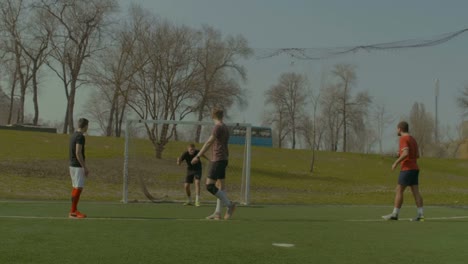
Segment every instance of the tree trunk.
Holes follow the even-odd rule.
[[[162,154],[164,150],[164,145],[159,142],[158,142],[155,147],[155,155],[156,159],[162,159]]]
[[[197,125],[197,127],[194,141],[197,143],[200,143],[201,135],[202,126],[201,125]],[[197,121],[201,122],[203,119],[203,113],[204,105],[202,105],[198,113],[198,119]]]
[[[33,124],[37,126],[38,125],[39,113],[38,94],[37,72],[37,62],[34,62],[34,66],[33,64],[34,69],[32,74],[33,88],[33,93],[34,111],[34,115]]]
[[[17,75],[16,68],[13,77],[11,89],[10,96],[10,104],[9,111],[8,120],[7,124],[11,124],[12,118],[13,118],[14,102],[14,97],[16,88],[17,80]]]
[[[169,124],[163,124],[161,130],[160,137],[159,135],[159,140],[156,145],[156,158],[158,159],[162,159],[162,154],[168,141],[167,139],[167,135],[169,127]],[[167,118],[167,117],[168,116],[164,117]]]
[[[74,112],[75,99],[76,91],[76,80],[74,80],[71,82],[70,93],[68,100],[68,131],[70,134],[74,133],[74,116],[73,118]]]
[[[123,104],[120,114],[120,117],[116,121],[116,125],[115,136],[117,137],[121,137],[122,128],[123,118],[124,120],[124,115],[126,107],[126,104]]]
[[[343,99],[343,152],[346,152],[347,150],[347,110],[346,106],[347,102],[346,103],[347,95],[348,84],[346,80],[345,83]]]
[[[18,123],[24,124],[24,114],[25,100],[26,88],[24,84],[22,84],[21,90],[20,101],[20,105],[19,110],[20,108],[19,114],[17,118]]]
[[[312,149],[312,156],[310,166],[310,171],[313,175],[314,171],[315,161],[315,146],[313,146]]]
[[[63,134],[67,134],[68,124],[69,120],[68,116],[69,112],[69,105],[68,100],[67,98],[67,103],[65,115],[63,128],[62,132]]]
[[[117,111],[116,110],[116,106],[118,103],[118,91],[117,88],[114,92],[113,98],[112,99],[108,122],[106,130],[106,136],[108,137],[112,136],[113,123],[114,119],[114,114],[119,112]],[[116,121],[117,123],[117,118]]]
[[[296,145],[296,131],[295,122],[293,119],[292,130],[292,149],[295,149]]]
[[[68,89],[68,84],[66,78],[64,77],[63,81],[64,85],[65,93],[67,102],[66,106],[66,110],[65,114],[63,127],[62,132],[63,134],[67,134],[68,125],[69,121],[69,103],[70,97]],[[62,64],[62,68],[65,76],[65,68]]]

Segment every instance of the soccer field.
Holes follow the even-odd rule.
[[[0,232],[1,236],[0,263],[214,263],[466,263],[468,258],[466,247],[468,240],[468,209],[448,207],[426,207],[426,222],[410,222],[409,218],[414,216],[416,210],[411,206],[404,206],[399,221],[388,222],[381,220],[380,216],[390,212],[390,206],[302,206],[296,205],[239,207],[233,219],[229,221],[204,220],[204,217],[212,212],[214,206],[209,204],[199,207],[185,207],[180,204],[130,204],[83,202],[79,208],[90,217],[82,220],[66,218],[70,202],[50,202],[2,201],[0,205]],[[279,247],[275,244],[286,244],[291,247]]]

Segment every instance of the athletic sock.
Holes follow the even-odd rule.
[[[400,208],[394,208],[392,214],[397,216],[399,214],[400,210]]]
[[[197,194],[195,199],[197,200],[195,200],[197,204],[199,201],[199,194],[198,196]]]
[[[187,201],[190,203],[192,203],[192,199],[191,196],[187,196]]]
[[[225,192],[221,190],[217,190],[219,191],[214,195],[220,200],[221,200],[221,201],[225,207],[227,207],[231,205],[231,203],[229,199],[228,200],[227,196]]]
[[[76,212],[77,210],[78,203],[79,201],[82,190],[79,188],[73,188],[72,193],[72,201],[71,212]]]
[[[217,199],[216,207],[215,212],[215,214],[221,214],[221,203],[220,199]]]
[[[424,215],[423,208],[424,207],[419,207],[417,208],[418,216],[423,216]]]

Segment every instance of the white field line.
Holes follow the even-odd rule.
[[[123,217],[90,217],[83,219],[77,219],[65,217],[41,216],[30,216],[0,215],[0,219],[30,219],[53,220],[74,220],[78,221],[82,220],[87,221],[146,221],[203,221],[220,222],[224,222],[224,220],[209,220],[205,219],[185,218],[153,218]],[[451,217],[436,217],[424,218],[427,220],[449,220],[464,219],[468,219],[468,216],[455,216]],[[383,222],[387,220],[382,219],[346,219],[341,221],[350,222]],[[232,219],[227,222],[238,221],[253,221],[248,219],[244,220],[236,219]],[[399,221],[410,221],[412,218],[400,218]]]
[[[429,217],[431,218],[426,217],[425,220],[449,220],[464,219],[468,219],[468,216],[454,216],[452,217]],[[376,222],[387,221],[383,219],[351,219],[349,220],[345,220],[343,221],[352,222]],[[410,218],[401,218],[397,221],[409,221],[412,219]]]
[[[216,220],[200,219],[178,218],[147,218],[127,217],[129,218],[121,217],[89,217],[81,219],[72,218],[66,217],[60,217],[38,216],[13,216],[15,215],[7,216],[6,215],[2,216],[0,214],[0,219],[30,219],[53,220],[60,220],[91,221],[95,220],[108,221],[205,221],[222,222],[226,220]],[[229,222],[234,221],[240,221],[232,218]]]
[[[386,205],[375,205],[369,204],[357,205],[343,204],[345,205],[335,204],[312,205],[302,204],[253,204],[252,207],[259,206],[263,206],[268,207],[272,206],[277,207],[310,207],[312,208],[316,207],[349,208],[393,208],[392,206]],[[186,200],[179,200],[177,201],[168,201],[158,202],[144,201],[136,203],[131,203],[125,204],[121,202],[113,201],[87,201],[81,202],[87,204],[115,205],[126,205],[130,206],[135,205],[159,205],[163,204],[168,205],[182,203]],[[41,204],[70,204],[70,201],[66,200],[5,200],[0,200],[0,204]],[[443,208],[464,209],[468,209],[468,206],[453,206],[455,207],[440,205],[425,205],[424,208]],[[212,204],[216,202],[206,201],[207,204]]]

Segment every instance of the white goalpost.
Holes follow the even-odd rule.
[[[176,158],[185,150],[187,145],[193,142],[198,131],[200,142],[196,144],[199,150],[210,134],[214,123],[210,122],[130,119],[126,121],[125,131],[124,157],[122,203],[146,201],[159,202],[168,202],[179,201],[184,198],[183,181],[185,176],[184,165],[176,166]],[[227,188],[230,198],[248,206],[250,199],[251,139],[251,124],[245,123],[226,123],[231,131],[237,127],[245,128],[245,136],[240,144],[229,144],[230,155],[226,174]],[[200,184],[200,192],[202,196],[202,203],[214,199],[205,191],[205,180],[211,164],[207,161],[203,161],[203,174]],[[195,191],[192,186],[192,193]]]

